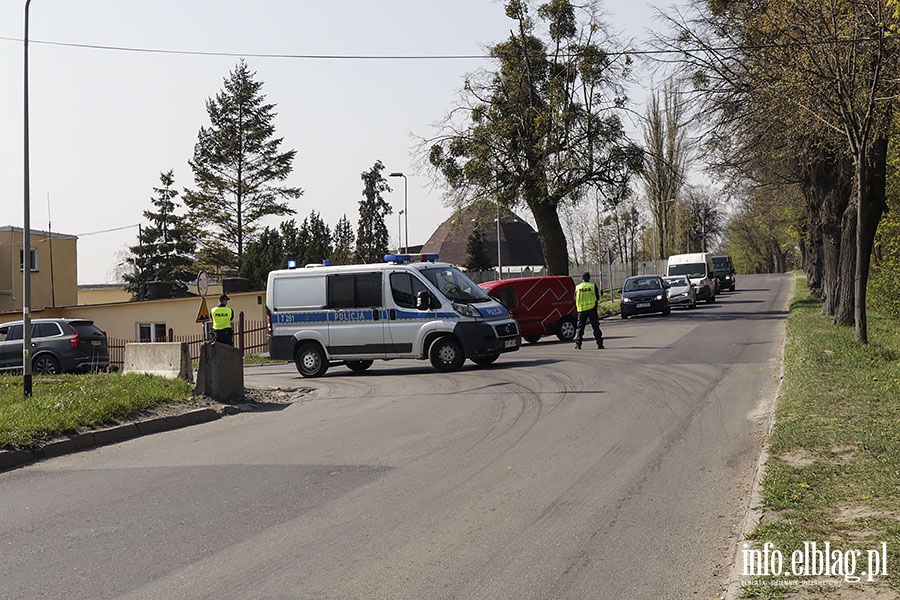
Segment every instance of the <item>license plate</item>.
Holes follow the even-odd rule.
[[[101,341],[97,340],[92,340],[91,343],[92,346],[101,346]]]
[[[648,302],[644,303],[638,303],[636,304],[636,308],[648,308],[652,305]]]
[[[516,347],[516,340],[514,339],[509,339],[504,342],[504,347],[507,348],[511,348]]]

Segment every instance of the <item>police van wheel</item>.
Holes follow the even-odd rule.
[[[347,367],[351,370],[355,372],[363,372],[373,365],[374,361],[372,360],[356,360],[352,361],[346,361],[345,363]]]
[[[295,362],[299,373],[304,377],[312,378],[324,375],[328,368],[328,364],[324,352],[318,344],[312,343],[306,343],[299,348],[295,355]]]
[[[441,372],[450,372],[455,371],[461,368],[465,360],[463,350],[460,344],[455,338],[448,336],[444,336],[435,341],[431,346],[429,354],[430,360],[434,368]]]
[[[565,317],[558,324],[556,334],[559,340],[568,342],[574,340],[576,333],[576,321],[570,317]]]
[[[473,363],[474,363],[482,367],[488,366],[494,363],[499,357],[499,355],[495,355],[491,356],[481,357],[471,359]]]

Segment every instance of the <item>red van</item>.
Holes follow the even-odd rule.
[[[567,276],[544,276],[492,281],[478,284],[484,291],[507,308],[519,325],[523,339],[531,343],[537,343],[542,336],[555,335],[562,341],[570,341],[574,339],[576,332],[577,313],[574,300],[575,287],[573,279]]]

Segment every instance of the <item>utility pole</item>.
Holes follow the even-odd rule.
[[[32,394],[32,368],[30,352],[32,335],[30,310],[31,306],[31,267],[30,196],[30,160],[29,137],[29,111],[28,52],[29,8],[30,0],[26,0],[25,7],[24,48],[24,113],[23,117],[24,125],[24,208],[23,231],[23,370],[23,383],[24,397],[29,398]]]

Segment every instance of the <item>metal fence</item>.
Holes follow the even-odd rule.
[[[235,347],[241,350],[244,355],[264,352],[268,349],[266,321],[247,320],[241,311],[235,324],[234,339]],[[176,335],[170,327],[166,339],[155,341],[176,342],[184,342],[188,344],[191,360],[199,360],[201,345],[210,339],[207,334],[181,335]],[[125,344],[130,343],[148,342],[152,340],[109,338],[108,342],[110,358],[110,366],[121,369],[124,363],[125,351]]]

